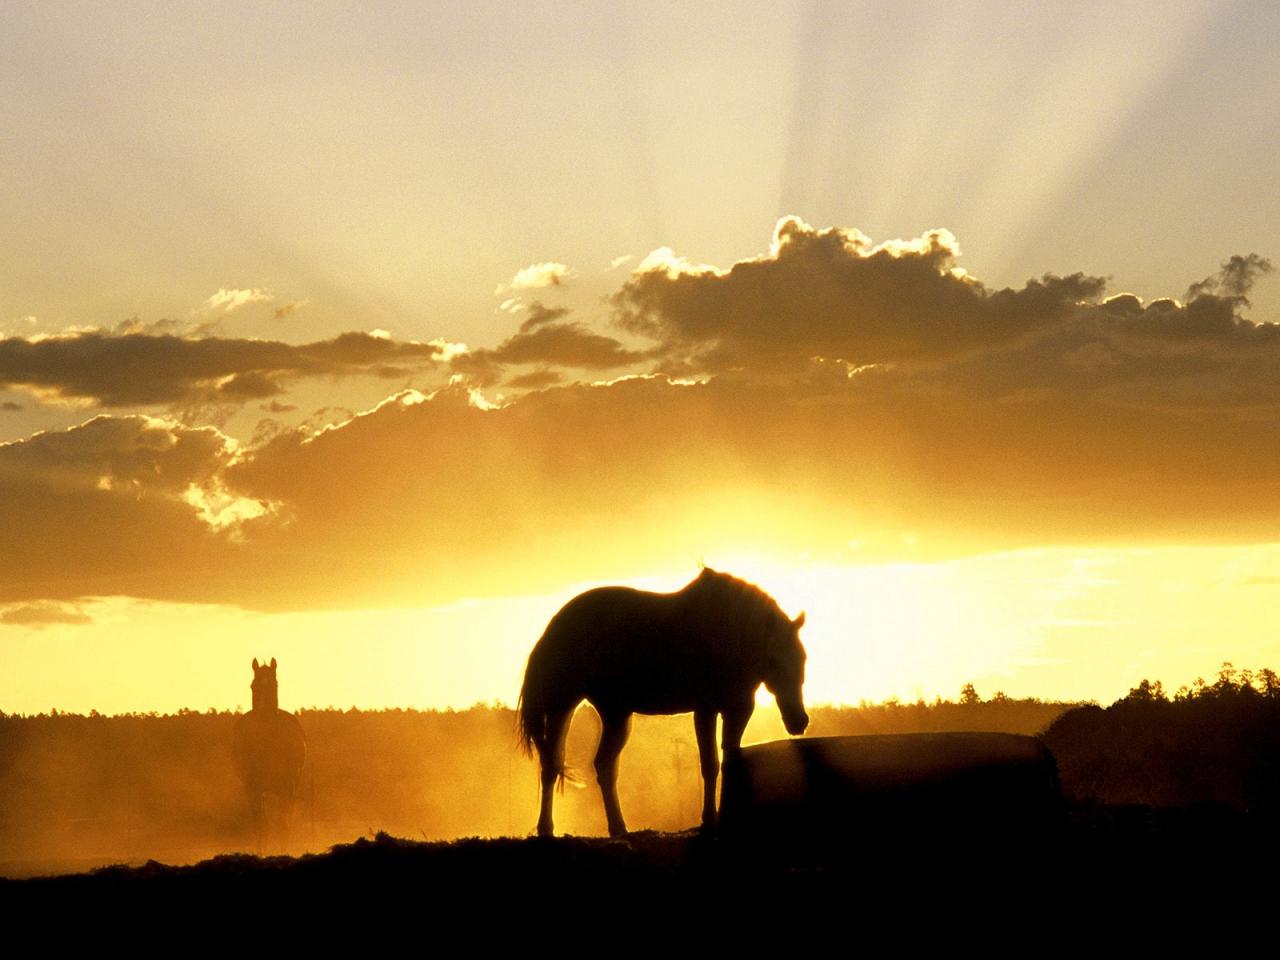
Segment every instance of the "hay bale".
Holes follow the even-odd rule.
[[[726,834],[800,840],[807,837],[826,841],[927,835],[933,839],[1012,835],[1056,825],[1064,813],[1054,758],[1037,738],[999,733],[938,733],[790,739],[747,747],[725,764],[721,816]]]

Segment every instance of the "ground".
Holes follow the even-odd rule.
[[[871,834],[802,849],[698,833],[636,832],[624,838],[473,839],[444,843],[417,842],[379,834],[298,859],[226,855],[184,868],[153,863],[61,877],[0,882],[0,903],[33,908],[78,905],[235,915],[237,911],[306,909],[308,917],[343,916],[423,917],[428,911],[434,924],[462,925],[487,937],[554,918],[569,931],[595,924],[626,927],[639,937],[654,933],[644,918],[685,916],[707,933],[730,917],[751,918],[753,910],[799,910],[812,920],[859,917],[868,922],[945,909],[999,909],[1020,922],[1122,909],[1129,916],[1185,899],[1200,904],[1273,890],[1264,851],[1274,848],[1275,824],[1217,808],[1093,807],[1076,807],[1052,833],[1006,839],[957,835],[920,838]]]

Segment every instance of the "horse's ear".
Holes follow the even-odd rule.
[[[273,657],[270,663],[270,670],[275,671],[277,667],[277,663],[276,658]],[[803,618],[803,613],[802,616]]]
[[[252,662],[252,667],[256,675],[259,669],[259,665],[255,657]]]
[[[803,610],[792,622],[794,626],[797,630],[804,626],[806,615]]]

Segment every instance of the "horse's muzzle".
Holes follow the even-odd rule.
[[[801,708],[798,710],[787,710],[783,712],[783,720],[786,731],[789,735],[796,736],[803,734],[809,723],[809,715]]]

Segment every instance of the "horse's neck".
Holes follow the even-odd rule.
[[[722,664],[732,664],[735,670],[747,669],[751,679],[756,680],[759,667],[764,662],[766,633],[761,626],[768,613],[756,603],[753,596],[745,596],[715,576],[695,580],[684,599],[685,622],[695,638],[712,659]]]
[[[254,691],[252,710],[266,713],[278,711],[278,689],[260,691]]]

